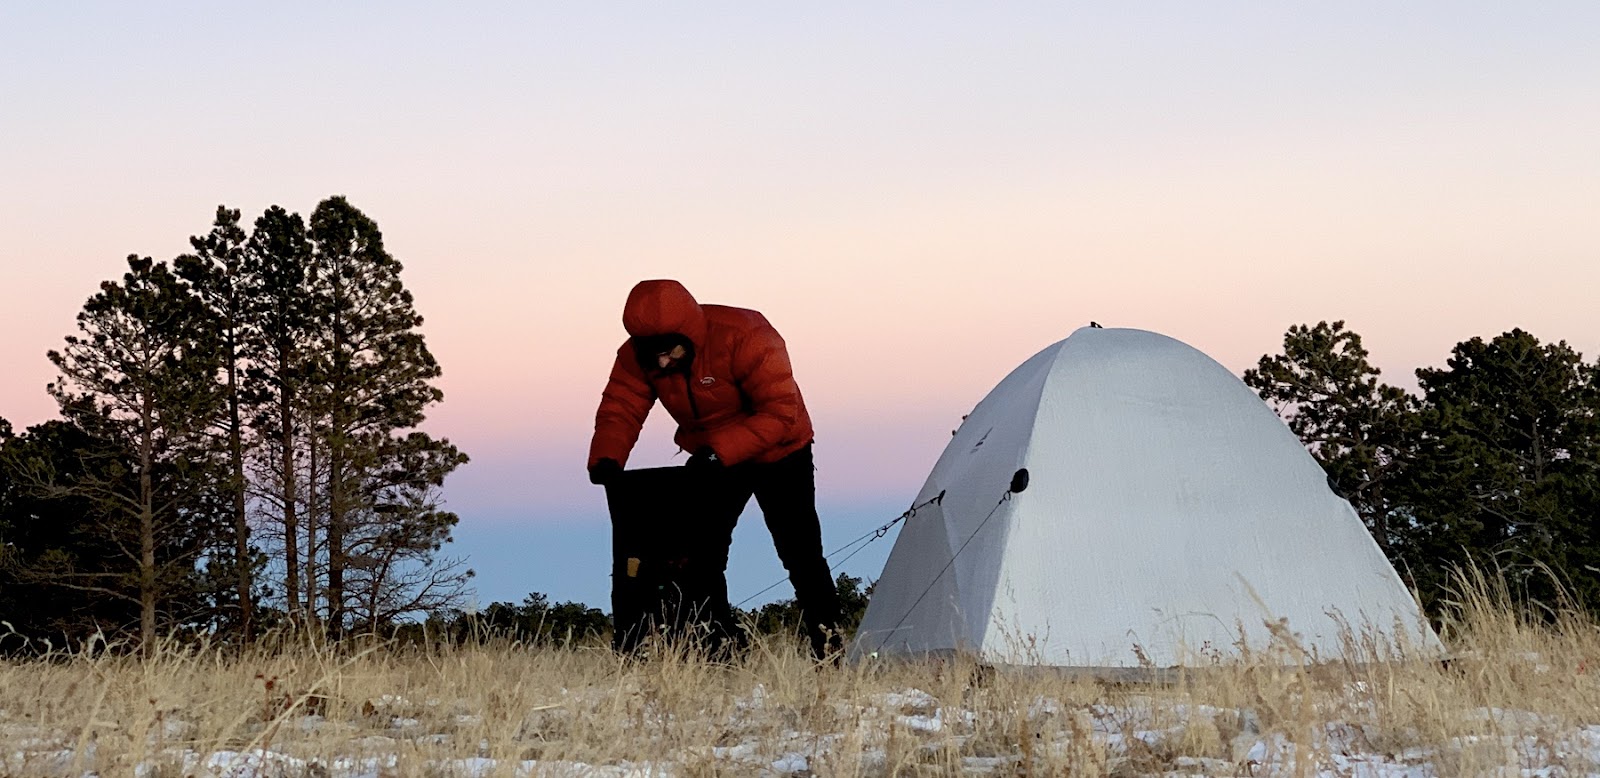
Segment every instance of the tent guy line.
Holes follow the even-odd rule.
[[[1014,474],[1010,486],[985,517],[950,558],[943,568],[938,572],[893,627],[884,633],[883,639],[874,654],[885,646],[893,635],[897,632],[939,580],[950,568],[975,537],[979,534],[999,510],[1013,495],[1026,489],[1029,482],[1029,475],[1026,468],[1021,468]]]
[[[836,570],[851,558],[873,542],[886,536],[891,529],[899,523],[914,517],[920,509],[943,502],[945,492],[941,491],[938,495],[912,507],[897,517],[826,554],[824,559],[830,559],[834,556],[859,543],[862,545],[834,564]],[[741,607],[791,579],[787,575],[737,603],[734,607]]]

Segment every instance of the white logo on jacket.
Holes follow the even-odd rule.
[[[709,386],[716,383],[716,379],[711,376],[705,376],[700,379],[700,383],[704,386]]]

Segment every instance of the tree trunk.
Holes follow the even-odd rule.
[[[1381,487],[1372,487],[1370,500],[1373,532],[1380,548],[1388,559],[1393,561],[1388,522],[1388,509],[1382,497]]]
[[[310,424],[308,428],[307,438],[308,454],[308,484],[306,544],[307,559],[305,567],[304,606],[308,628],[317,622],[316,603],[319,587],[316,563],[317,555],[317,523],[320,507],[317,486],[320,448],[318,434],[315,424]]]
[[[149,657],[156,648],[156,613],[157,585],[155,545],[155,525],[153,484],[151,472],[154,458],[154,440],[150,427],[154,418],[154,406],[150,396],[147,392],[142,400],[143,431],[140,437],[139,504],[140,539],[140,565],[139,574],[141,651]]]
[[[333,368],[330,390],[329,441],[328,516],[327,532],[328,632],[331,638],[338,639],[343,634],[346,512],[348,508],[345,469],[347,465],[346,436],[350,433],[349,412],[350,400],[345,391],[349,365],[345,350],[347,345],[343,312],[336,308],[332,324],[332,342]],[[334,273],[334,300],[344,301],[344,290],[339,274]]]
[[[336,438],[330,445],[329,462],[327,549],[328,630],[331,638],[341,637],[344,617],[345,524],[345,501],[343,480],[344,452]]]
[[[1533,481],[1537,483],[1543,480],[1545,465],[1542,438],[1537,417],[1531,421],[1531,438],[1533,453]]]
[[[297,474],[295,465],[296,443],[292,402],[287,377],[287,362],[280,348],[278,371],[280,385],[279,408],[280,444],[282,451],[281,471],[282,487],[285,566],[286,570],[285,592],[289,620],[292,626],[301,626],[300,608],[297,503]]]
[[[241,413],[237,383],[237,357],[230,333],[227,373],[230,419],[230,450],[233,484],[237,594],[239,601],[242,640],[247,644],[253,639],[253,603],[251,595],[253,583],[249,551],[249,529],[247,521],[246,490],[246,476],[244,472]]]

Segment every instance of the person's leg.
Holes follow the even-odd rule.
[[[748,480],[725,474],[702,485],[710,492],[708,514],[703,519],[705,532],[700,541],[704,555],[695,565],[700,576],[695,597],[699,608],[703,609],[699,619],[707,623],[711,631],[706,647],[714,659],[728,659],[743,652],[748,645],[748,638],[732,609],[727,588],[726,573],[733,532],[739,517],[752,494],[752,487]]]
[[[815,503],[815,480],[812,451],[810,445],[777,462],[750,466],[753,491],[780,558],[789,575],[814,653],[820,658],[843,646],[836,632],[830,640],[826,635],[837,628],[840,617],[836,586],[823,552],[820,525]]]

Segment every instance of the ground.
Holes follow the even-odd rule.
[[[234,651],[171,645],[147,660],[114,652],[10,661],[0,666],[0,774],[16,776],[680,776],[1095,775],[1558,776],[1600,774],[1600,687],[1590,669],[1600,657],[1600,633],[1585,619],[1533,623],[1504,607],[1473,613],[1444,629],[1451,661],[1352,641],[1349,661],[1311,662],[1290,644],[1246,656],[1219,656],[1216,666],[1119,684],[1049,671],[982,667],[969,661],[883,661],[817,666],[790,640],[766,639],[743,661],[726,666],[674,656],[627,662],[600,646],[561,648],[503,644],[405,649],[383,644],[335,649],[307,643]]]

